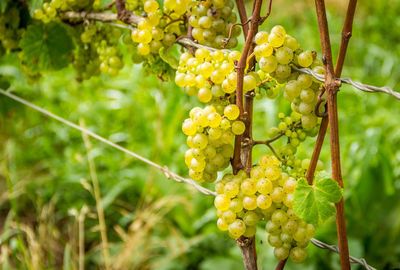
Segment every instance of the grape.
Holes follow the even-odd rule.
[[[274,249],[274,255],[278,260],[282,260],[286,259],[289,255],[289,250],[287,248],[283,247],[278,247]]]
[[[307,251],[306,253],[305,249],[298,247],[294,247],[290,252],[290,257],[293,261],[297,263],[302,262],[306,259],[307,255]]]
[[[232,223],[230,224],[228,229],[231,236],[236,239],[243,235],[244,234],[246,230],[246,226],[244,222],[242,220],[238,219],[237,219]]]
[[[241,121],[234,121],[232,124],[232,130],[233,134],[238,135],[239,135],[243,134],[246,128],[244,123]]]
[[[214,204],[217,209],[223,211],[228,210],[230,205],[230,201],[229,197],[226,196],[222,194],[221,195],[217,195],[214,201]]]
[[[308,67],[312,64],[313,60],[313,55],[311,51],[304,51],[298,55],[297,60],[298,62],[301,67]]]

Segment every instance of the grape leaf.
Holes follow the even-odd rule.
[[[74,47],[71,37],[63,26],[57,23],[50,23],[48,24],[38,24],[30,25],[20,41],[20,46],[22,49],[22,62],[29,66],[32,71],[49,70],[57,70],[66,67],[70,62],[69,58],[71,57]]]
[[[293,209],[297,215],[307,222],[317,226],[321,224],[335,214],[336,210],[333,204],[339,202],[342,197],[342,190],[337,183],[337,182],[330,178],[316,179],[313,185],[309,185],[306,180],[303,178],[298,181],[294,196]]]
[[[160,58],[165,62],[171,67],[174,69],[177,69],[179,64],[179,62],[175,57],[173,54],[173,50],[172,47],[167,49],[164,48],[166,47],[161,47],[159,51]]]

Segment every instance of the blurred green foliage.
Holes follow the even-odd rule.
[[[81,134],[0,95],[0,269],[77,269],[77,214],[84,205],[89,208],[85,223],[85,264],[88,269],[99,269],[102,261],[95,204],[85,150]],[[89,155],[94,158],[100,185],[113,264],[119,269],[242,269],[240,253],[234,242],[216,229],[212,198],[201,195],[189,187],[167,180],[163,175],[144,164],[96,141],[90,141],[93,145]],[[144,73],[140,66],[127,64],[119,76],[114,78],[104,76],[79,83],[72,69],[44,73],[40,80],[33,83],[21,72],[16,54],[2,56],[0,63],[0,74],[17,94],[57,114],[77,123],[81,121],[91,130],[181,174],[187,175],[182,157],[186,147],[184,137],[180,130],[181,122],[197,101],[188,97],[171,82],[160,82],[154,77]],[[344,85],[339,94],[340,137],[343,174],[345,182],[346,215],[351,254],[363,258],[378,269],[400,269],[400,140],[400,103],[387,95],[362,93]],[[400,90],[400,1],[360,1],[343,75],[374,85],[387,85]],[[272,14],[263,27],[267,29],[276,24],[281,24],[307,48],[320,49],[315,14],[312,1],[274,1]],[[257,100],[255,108],[255,137],[262,139],[271,125],[277,120],[276,112],[286,109],[287,104],[275,104],[267,100]],[[310,246],[310,257],[305,264],[298,266],[289,262],[286,269],[339,269],[338,255]],[[328,1],[331,37],[335,56],[338,48],[346,1]],[[261,269],[272,269],[276,263],[271,250],[265,243],[265,233],[258,231],[258,256]],[[335,224],[333,220],[319,228],[317,239],[336,244]],[[313,142],[311,138],[299,153],[305,158],[311,155]],[[329,146],[325,142],[322,159],[329,171]],[[255,150],[255,159],[268,150],[259,145]]]

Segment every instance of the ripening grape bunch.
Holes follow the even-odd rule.
[[[238,42],[237,37],[241,34],[240,27],[236,27],[232,26],[237,22],[237,17],[233,10],[234,8],[234,2],[231,0],[214,0],[210,1],[196,1],[189,12],[190,15],[188,21],[189,24],[192,28],[191,35],[198,43],[218,49],[225,48],[235,48]]]
[[[137,51],[140,55],[145,56],[152,54],[157,55],[162,47],[169,47],[173,45],[178,36],[182,35],[186,29],[183,23],[185,21],[182,17],[189,5],[189,1],[179,1],[179,3],[172,1],[165,1],[163,10],[161,10],[159,3],[154,0],[147,0],[136,5],[134,11],[139,14],[144,15],[138,24],[136,29],[132,30],[131,37],[133,42],[137,43]]]
[[[185,162],[189,170],[189,176],[193,179],[199,182],[214,182],[217,177],[217,172],[222,170],[229,166],[231,157],[233,153],[233,143],[235,135],[241,135],[245,129],[244,123],[237,119],[239,115],[239,109],[235,104],[230,104],[225,107],[208,105],[203,109],[196,107],[190,111],[190,117],[183,122],[182,129],[187,138],[187,144],[190,148],[185,152]]]
[[[312,76],[305,74],[301,74],[293,68],[311,68],[315,72],[323,75],[325,71],[321,62],[316,57],[316,53],[311,51],[303,51],[295,38],[287,34],[285,29],[279,25],[272,28],[270,32],[261,31],[256,34],[254,41],[256,45],[254,49],[254,54],[258,64],[259,69],[273,78],[280,84],[284,84],[284,89],[283,94],[284,98],[291,102],[291,107],[293,111],[301,115],[301,124],[304,129],[309,130],[315,128],[318,124],[318,118],[316,113],[321,113],[315,111],[321,86],[320,82],[314,80]],[[323,110],[324,106],[324,102],[317,108]]]
[[[178,86],[183,87],[185,92],[189,95],[192,96],[196,95],[201,103],[205,103],[214,102],[225,98],[226,95],[233,95],[236,89],[237,76],[234,62],[240,60],[240,53],[237,51],[229,51],[231,52],[220,50],[211,51],[201,48],[195,51],[194,56],[190,52],[186,52],[181,55],[178,68],[175,77],[175,81]]]
[[[257,165],[252,168],[249,177],[244,171],[240,171],[235,175],[229,174],[225,174],[221,180],[217,182],[215,187],[217,194],[214,201],[214,205],[217,210],[217,227],[222,231],[226,231],[230,237],[237,239],[241,237],[250,237],[255,236],[257,225],[263,222],[267,235],[268,242],[274,249],[274,254],[277,259],[282,260],[289,257],[295,262],[302,262],[307,256],[306,248],[315,231],[314,225],[309,224],[297,217],[292,209],[293,203],[293,195],[297,183],[296,179],[283,171],[279,160],[274,156],[263,156]]]
[[[44,23],[48,23],[56,19],[59,11],[73,10],[75,9],[79,10],[79,9],[91,7],[95,7],[93,1],[89,0],[52,0],[43,3],[42,8],[36,9],[33,14],[33,16],[35,19],[43,21]]]
[[[96,69],[100,71],[101,73],[113,76],[117,75],[123,66],[122,55],[118,49],[118,41],[114,38],[119,38],[121,35],[121,31],[116,28],[112,28],[99,24],[93,23],[85,26],[80,36],[80,40],[83,44],[82,48],[79,49],[75,55],[75,62],[82,70],[85,75],[89,77],[96,73]],[[82,65],[82,59],[87,59],[90,58],[86,65]],[[86,58],[84,54],[92,56]]]

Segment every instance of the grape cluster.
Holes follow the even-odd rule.
[[[60,0],[52,0],[49,2],[44,2],[41,9],[36,9],[33,14],[33,16],[35,19],[43,21],[44,23],[48,23],[56,18],[59,11],[63,11],[71,9],[71,10],[76,9],[81,9],[90,6],[91,3],[92,5],[92,0],[70,0],[66,1]]]
[[[20,15],[18,9],[14,8],[10,8],[3,13],[0,13],[0,47],[3,47],[6,51],[10,51],[18,48],[18,41],[22,30],[19,29],[20,21]]]
[[[304,260],[307,254],[305,249],[310,239],[314,234],[314,226],[306,223],[296,216],[292,209],[293,201],[293,194],[297,183],[296,179],[283,172],[280,161],[274,156],[263,156],[259,162],[259,164],[253,167],[250,172],[250,178],[244,171],[240,171],[237,175],[227,174],[216,184],[216,189],[217,195],[214,201],[218,216],[217,225],[220,230],[227,231],[232,238],[237,239],[242,236],[249,237],[254,236],[258,222],[262,220],[266,221],[266,230],[268,234],[268,242],[275,248],[274,251],[276,257],[281,260],[285,259],[290,256],[294,262],[300,262]]]
[[[310,130],[318,125],[318,118],[315,111],[315,107],[318,100],[318,96],[321,85],[321,83],[313,80],[312,76],[305,74],[300,74],[292,69],[292,65],[298,68],[311,68],[316,72],[320,74],[324,74],[324,69],[320,61],[316,59],[316,54],[311,51],[305,51],[301,50],[297,40],[291,36],[286,34],[285,29],[279,25],[273,27],[270,33],[263,31],[256,34],[255,39],[256,46],[254,50],[254,54],[258,63],[260,69],[263,73],[268,74],[279,83],[284,85],[284,97],[291,102],[292,110],[301,115],[301,124],[304,129]]]
[[[165,1],[163,10],[162,12],[159,5],[156,0],[146,0],[140,5],[131,5],[135,12],[138,13],[144,17],[138,24],[137,29],[132,30],[131,37],[133,42],[138,43],[137,50],[139,54],[145,56],[151,54],[157,55],[162,47],[169,47],[174,44],[176,37],[180,35],[185,31],[184,20],[182,16],[185,12],[189,4],[189,0],[179,1]]]
[[[240,27],[232,27],[236,22],[237,18],[235,13],[233,12],[234,4],[232,0],[213,0],[211,1],[196,1],[194,6],[190,9],[189,23],[192,28],[192,35],[195,40],[204,45],[216,48],[235,48],[238,42],[237,37],[240,33]],[[230,31],[231,35],[229,36]]]
[[[185,152],[185,162],[189,169],[189,176],[193,179],[200,182],[212,182],[216,180],[217,176],[217,172],[222,170],[228,166],[233,152],[233,145],[234,136],[242,134],[245,130],[245,126],[243,122],[237,119],[239,115],[239,109],[235,104],[231,104],[223,108],[223,106],[215,106],[210,105],[202,109],[198,107],[193,108],[190,112],[190,117],[183,122],[182,129],[187,138],[187,143],[190,148]]]
[[[237,75],[235,71],[235,66],[234,61],[240,60],[240,53],[236,51],[229,52],[220,50],[211,51],[201,48],[196,50],[193,56],[190,52],[186,52],[181,55],[177,72],[176,71],[175,81],[178,86],[183,87],[186,93],[192,96],[196,94],[200,102],[207,103],[217,100],[225,95],[234,93],[236,89]]]
[[[117,41],[121,34],[120,30],[106,25],[98,24],[95,23],[86,25],[80,36],[80,42],[77,47],[75,55],[74,64],[77,70],[79,71],[81,79],[86,79],[94,75],[97,75],[99,72],[113,76],[117,75],[119,71],[123,66],[122,56],[117,47],[118,46]]]

